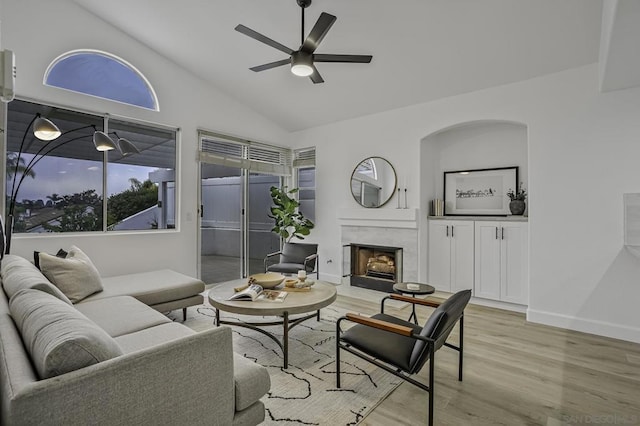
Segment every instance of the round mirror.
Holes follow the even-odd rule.
[[[354,198],[362,207],[373,208],[381,207],[389,201],[395,192],[397,184],[397,179],[395,171],[392,165],[386,160],[380,157],[369,157],[360,162],[355,168],[351,177],[351,191]]]

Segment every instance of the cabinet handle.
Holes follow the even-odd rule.
[[[454,227],[452,224],[451,229],[451,236],[453,239],[454,235]]]
[[[502,227],[501,230],[501,239],[504,240],[504,227]]]
[[[495,239],[496,239],[500,238],[498,236],[498,227],[495,228],[496,232],[495,235]]]
[[[449,227],[447,224],[446,229],[446,235],[448,238],[449,234]]]

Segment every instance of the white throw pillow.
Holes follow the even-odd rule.
[[[66,258],[60,258],[56,256],[45,253],[39,253],[39,263],[42,273],[71,300],[73,304],[95,293],[103,290],[102,282],[99,273],[87,255],[76,246],[72,246]]]

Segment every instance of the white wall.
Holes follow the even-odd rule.
[[[17,93],[19,97],[97,112],[102,112],[180,127],[182,136],[179,147],[179,230],[153,233],[64,235],[58,236],[15,236],[12,243],[12,253],[31,257],[33,250],[56,251],[60,248],[75,244],[87,252],[103,275],[110,275],[161,268],[170,268],[193,275],[197,274],[197,193],[198,187],[196,154],[198,145],[197,128],[204,128],[252,139],[277,144],[286,143],[286,134],[282,129],[250,109],[227,96],[84,10],[71,1],[2,0],[0,13],[3,48],[15,51],[18,74]],[[156,90],[160,104],[160,112],[155,112],[47,87],[42,84],[43,76],[48,64],[59,55],[70,50],[84,48],[103,50],[116,55],[135,65],[149,80]]]
[[[640,88],[602,94],[598,92],[598,68],[595,64],[544,77],[333,124],[290,134],[291,144],[317,147],[317,226],[311,237],[320,244],[320,258],[334,261],[321,267],[329,275],[339,276],[341,263],[340,231],[336,210],[357,208],[349,192],[349,175],[354,166],[366,156],[377,155],[387,158],[398,171],[401,183],[405,176],[409,183],[409,207],[420,207],[421,241],[426,237],[427,198],[423,193],[436,190],[433,182],[423,187],[420,177],[421,162],[427,167],[439,167],[423,150],[421,141],[427,136],[459,124],[487,120],[502,120],[523,124],[528,130],[528,174],[530,238],[530,303],[528,314],[529,320],[640,342],[640,311],[636,308],[640,297],[640,256],[623,248],[622,193],[640,191]],[[420,280],[426,280],[426,268],[421,267]],[[394,200],[383,208],[394,209]],[[425,256],[423,243],[420,257]]]

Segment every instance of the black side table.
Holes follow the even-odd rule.
[[[407,282],[400,283],[393,284],[393,290],[396,292],[406,294],[411,294],[413,298],[417,295],[423,295],[432,294],[435,292],[435,288],[433,286],[426,284]],[[415,304],[412,304],[412,313],[408,320],[409,321],[413,321],[416,325],[418,324],[416,312]],[[412,286],[419,286],[416,288],[411,288],[407,287],[407,283]]]

